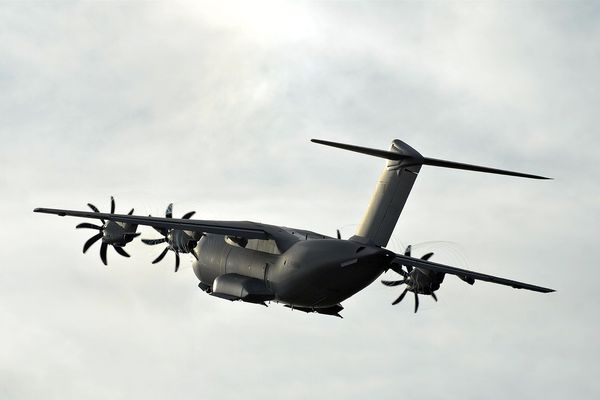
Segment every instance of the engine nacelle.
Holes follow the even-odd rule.
[[[274,299],[273,292],[265,285],[264,281],[257,279],[233,273],[219,275],[213,282],[211,295],[226,299],[233,301],[238,300],[254,303],[262,303],[266,301]]]
[[[173,230],[169,230],[166,238],[169,245],[174,251],[182,253],[190,253],[195,247],[198,241],[200,236],[197,232],[171,229]]]
[[[131,224],[112,221],[110,220],[106,222],[103,232],[102,242],[108,244],[118,247],[122,247],[133,240],[139,234],[135,231],[137,230],[137,224]]]
[[[436,272],[429,270],[418,268],[414,268],[410,273],[410,284],[414,292],[421,294],[429,295],[440,288],[440,286],[444,279],[445,275],[444,273]]]

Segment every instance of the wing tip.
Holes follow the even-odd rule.
[[[542,289],[534,290],[541,293],[549,293],[556,292],[556,290],[548,288],[540,288]]]
[[[38,213],[45,213],[50,214],[65,215],[58,212],[60,210],[56,210],[45,208],[38,207],[34,208],[33,212]]]
[[[520,286],[512,286],[513,288],[518,289],[522,289],[543,293],[549,293],[556,292],[556,290],[554,289],[542,287],[531,285],[524,286],[518,285]]]
[[[63,216],[63,217],[67,215],[67,210],[63,210],[46,208],[41,208],[37,207],[39,208],[34,208],[33,212],[38,213],[55,214],[53,215]]]

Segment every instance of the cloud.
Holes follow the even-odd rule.
[[[448,397],[532,397],[543,391],[551,398],[592,398],[599,388],[593,377],[598,350],[592,345],[598,327],[596,278],[598,199],[596,154],[598,42],[597,7],[591,3],[290,3],[94,3],[5,3],[0,11],[0,116],[0,171],[3,268],[0,273],[1,348],[0,391],[6,398],[66,397],[127,398],[276,396],[289,398],[328,397],[428,398],[438,393]],[[311,136],[383,148],[397,136],[426,155],[553,176],[556,181],[537,182],[424,167],[395,232],[402,244],[448,239],[461,245],[469,268],[557,288],[559,292],[544,296],[481,283],[471,287],[448,277],[436,303],[424,297],[419,315],[414,317],[409,299],[396,307],[388,305],[399,293],[376,283],[345,303],[344,320],[298,313],[276,305],[267,308],[227,302],[200,293],[188,259],[176,275],[169,260],[151,266],[156,250],[136,243],[127,246],[133,259],[123,259],[111,251],[108,269],[101,265],[94,247],[85,256],[79,251],[88,234],[73,229],[77,221],[30,213],[36,205],[83,209],[89,200],[106,211],[110,194],[117,197],[117,208],[161,215],[167,203],[175,201],[176,214],[195,209],[202,218],[259,220],[332,234],[342,226],[346,238],[363,215],[382,161],[308,143]],[[452,258],[440,248],[436,259]],[[548,378],[557,384],[547,392]]]

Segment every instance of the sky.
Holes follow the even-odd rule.
[[[446,399],[566,398],[595,399],[600,393],[598,358],[599,257],[600,171],[597,161],[600,90],[600,4],[592,1],[510,2],[158,2],[10,2],[0,2],[0,220],[4,228],[0,231],[0,398],[15,399],[247,398]],[[198,289],[188,256],[174,275],[171,253],[160,264],[150,264],[160,250],[135,242],[127,246],[129,260],[109,249],[109,267],[102,266],[96,245],[84,255],[80,249],[91,232],[73,229],[81,220],[32,213],[34,207],[81,209],[90,201],[106,212],[113,194],[119,211],[158,215],[173,201],[175,217],[193,209],[201,219],[253,220],[351,237],[366,208],[384,161],[314,144],[311,137],[385,149],[394,138],[403,140],[426,156],[551,176],[553,181],[538,181],[423,166],[389,245],[396,252],[415,244],[415,255],[434,250],[432,260],[556,289],[554,294],[538,294],[480,282],[472,286],[448,276],[438,293],[439,303],[424,297],[415,316],[411,298],[392,306],[401,289],[384,287],[377,281],[344,303],[343,319],[298,312],[273,304],[268,308],[210,297]],[[156,237],[152,229],[143,229],[143,237]]]

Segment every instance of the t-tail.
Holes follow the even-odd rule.
[[[385,247],[388,243],[422,165],[426,165],[449,168],[482,172],[535,179],[552,179],[540,176],[444,160],[424,157],[410,146],[398,139],[393,141],[389,150],[381,150],[315,139],[311,139],[312,142],[378,157],[388,160],[378,181],[370,203],[356,233],[357,239],[365,240],[378,246]]]

